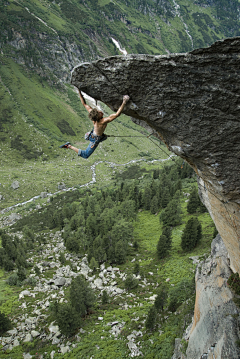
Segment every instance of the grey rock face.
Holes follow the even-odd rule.
[[[239,331],[238,324],[240,316],[239,310],[233,301],[233,295],[227,285],[227,280],[231,273],[227,251],[219,234],[214,240],[212,244],[212,252],[210,257],[205,261],[199,264],[196,271],[196,299],[193,325],[190,332],[189,343],[187,351],[187,359],[200,358],[205,355],[206,359],[214,358],[217,359],[226,358],[231,359],[240,358],[240,349],[236,343],[239,339]]]

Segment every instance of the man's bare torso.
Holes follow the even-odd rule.
[[[99,121],[93,122],[94,126],[94,134],[98,136],[101,136],[104,132],[107,126],[107,123],[104,123],[104,118],[103,118]]]

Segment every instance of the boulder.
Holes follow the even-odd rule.
[[[15,338],[13,342],[13,347],[19,346],[20,344],[18,338]]]
[[[39,335],[40,337],[40,333],[38,331],[34,330],[31,331],[31,336],[34,338],[38,337]]]
[[[42,199],[47,197],[48,195],[48,193],[46,192],[41,192],[40,196]]]
[[[17,180],[15,181],[11,184],[11,188],[14,189],[14,190],[19,188],[20,184]]]
[[[62,346],[60,349],[60,350],[63,355],[70,351],[70,350],[69,346]]]
[[[58,190],[65,190],[66,189],[66,185],[63,183],[59,183],[58,186]]]
[[[32,337],[30,333],[28,333],[25,338],[24,341],[24,342],[28,342],[32,341],[33,338]]]
[[[59,287],[64,286],[66,282],[66,279],[64,277],[60,277],[58,278],[54,281],[54,284]]]

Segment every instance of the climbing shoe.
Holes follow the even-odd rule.
[[[68,145],[70,145],[70,142],[66,142],[66,143],[58,147],[63,148],[68,148]]]

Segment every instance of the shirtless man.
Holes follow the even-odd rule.
[[[89,113],[89,117],[93,123],[93,130],[85,135],[85,139],[91,141],[86,150],[82,150],[77,148],[73,146],[68,142],[60,146],[60,148],[68,148],[73,150],[80,156],[86,159],[94,152],[97,147],[99,143],[107,139],[107,137],[104,133],[108,123],[112,122],[115,119],[120,115],[125,105],[129,99],[128,95],[123,96],[123,101],[117,112],[108,116],[104,118],[103,116],[103,112],[99,111],[95,108],[93,109],[88,105],[86,104],[85,100],[82,95],[80,89],[79,92],[81,102],[86,109]]]

